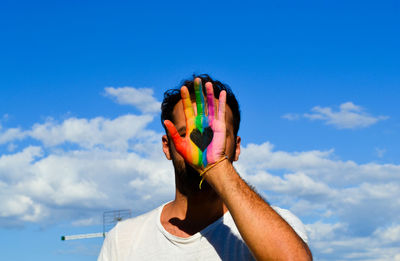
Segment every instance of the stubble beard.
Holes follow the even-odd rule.
[[[202,178],[196,170],[182,159],[177,159],[175,155],[172,155],[172,159],[175,171],[175,176],[176,186],[180,193],[186,196],[190,196],[191,195],[209,191],[212,187],[204,180],[201,186],[201,190],[199,187],[200,181],[201,183]]]

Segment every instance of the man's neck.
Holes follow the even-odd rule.
[[[194,194],[188,196],[184,195],[177,190],[176,191],[175,200],[164,206],[161,215],[161,223],[168,232],[179,237],[188,237],[200,231],[220,218],[223,214],[227,212],[227,208],[217,194],[212,190],[206,192],[204,191]]]

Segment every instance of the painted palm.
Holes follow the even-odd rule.
[[[206,83],[206,94],[207,98],[206,103],[204,97],[202,89],[201,79],[196,78],[194,82],[196,102],[196,111],[194,110],[188,89],[184,85],[181,89],[181,94],[186,121],[186,133],[184,137],[180,136],[176,128],[172,122],[168,120],[164,121],[165,126],[170,134],[176,149],[181,156],[190,164],[200,171],[208,165],[215,163],[224,156],[226,135],[225,114],[226,92],[222,90],[219,97],[218,108],[214,98],[213,86],[210,82]]]

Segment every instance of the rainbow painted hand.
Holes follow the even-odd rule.
[[[207,105],[205,102],[200,78],[195,78],[194,83],[196,102],[196,113],[194,110],[188,89],[184,85],[181,89],[181,94],[186,121],[186,133],[184,137],[180,136],[174,124],[168,120],[163,121],[170,134],[176,149],[181,156],[191,165],[200,172],[209,166],[217,162],[224,157],[225,152],[226,132],[225,115],[226,91],[221,91],[219,98],[218,109],[215,101],[213,87],[210,82],[206,83]],[[206,111],[206,105],[208,110]]]

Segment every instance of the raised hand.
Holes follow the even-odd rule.
[[[186,133],[184,137],[181,137],[172,122],[168,120],[164,121],[165,126],[170,134],[176,149],[181,156],[191,165],[200,172],[208,166],[213,164],[225,156],[226,129],[225,116],[226,92],[222,90],[219,97],[218,109],[214,97],[213,87],[210,82],[206,83],[207,104],[205,101],[202,89],[201,78],[195,78],[194,83],[196,102],[196,111],[194,110],[188,89],[184,85],[181,89],[181,94],[186,122]]]

